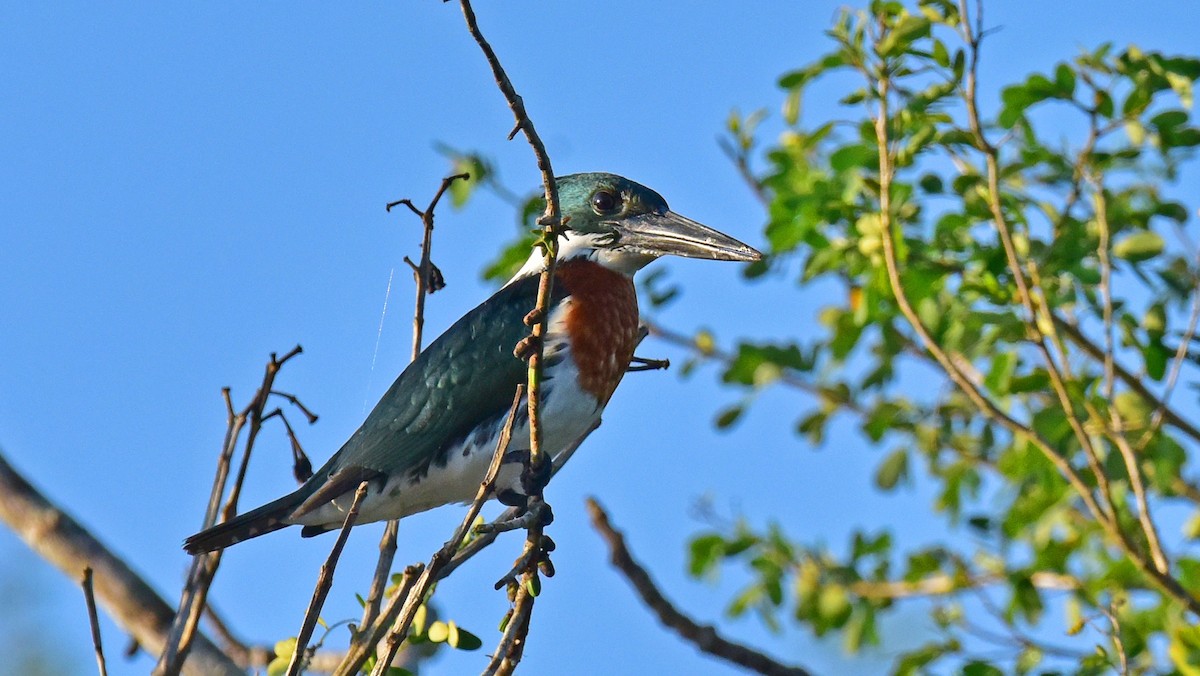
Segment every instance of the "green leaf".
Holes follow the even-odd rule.
[[[1167,348],[1159,341],[1152,341],[1142,347],[1142,353],[1147,375],[1155,381],[1161,381],[1165,375],[1167,365],[1173,356],[1173,352]]]
[[[1060,98],[1068,99],[1073,98],[1076,84],[1076,76],[1074,70],[1068,65],[1064,63],[1058,65],[1055,72],[1055,89],[1056,95]]]
[[[482,647],[482,640],[474,634],[460,627],[452,620],[447,623],[448,629],[447,644],[458,650],[467,651],[473,651]]]
[[[1127,118],[1141,114],[1149,104],[1151,99],[1151,93],[1147,86],[1137,86],[1132,90],[1122,106],[1122,115]]]
[[[478,155],[470,154],[452,156],[452,174],[468,173],[469,178],[456,180],[449,185],[452,206],[457,209],[464,206],[477,188],[491,177],[492,171],[488,162]]]
[[[522,236],[505,247],[501,253],[489,266],[485,268],[482,275],[484,279],[498,282],[511,278],[529,258],[536,238],[534,234],[530,233]]]
[[[1153,405],[1136,392],[1130,391],[1121,391],[1116,394],[1113,401],[1113,406],[1120,418],[1124,427],[1133,430],[1144,429],[1148,424],[1154,409]]]
[[[1150,124],[1157,128],[1160,132],[1165,131],[1169,131],[1184,125],[1188,122],[1189,116],[1186,111],[1174,109],[1176,110],[1168,110],[1157,114],[1150,119]]]
[[[1187,221],[1188,213],[1184,205],[1178,202],[1164,200],[1155,204],[1154,209],[1155,215],[1163,216],[1181,224]]]
[[[906,449],[897,449],[887,456],[877,469],[875,479],[877,486],[883,490],[892,490],[902,478],[907,477],[908,465],[908,454]]]
[[[1017,354],[1010,352],[999,352],[993,356],[991,367],[984,380],[985,386],[994,393],[1002,396],[1008,394],[1012,379],[1017,363]]]
[[[921,189],[925,192],[931,194],[941,194],[944,189],[943,181],[937,174],[927,173],[921,177],[918,183]]]
[[[281,676],[286,673],[297,645],[297,637],[291,637],[278,641],[274,646],[275,658],[268,664],[267,671],[268,676]]]
[[[428,618],[428,605],[423,603],[419,606],[415,612],[410,626],[413,634],[418,635],[424,635]]]
[[[1158,233],[1151,231],[1140,231],[1124,237],[1113,246],[1113,253],[1118,257],[1135,263],[1145,261],[1155,257],[1162,253],[1165,245],[1163,239]]]
[[[289,654],[287,657],[277,656],[271,660],[267,666],[266,672],[267,676],[282,676],[287,673],[290,663],[291,657]]]
[[[877,169],[879,160],[877,148],[873,146],[857,145],[847,145],[834,152],[829,159],[830,166],[835,170],[841,173],[853,168]]]
[[[1012,595],[1011,606],[1014,612],[1022,616],[1032,624],[1036,624],[1039,620],[1044,607],[1039,592],[1028,575],[1021,573],[1013,573],[1009,578],[1012,589]]]
[[[736,404],[728,407],[718,414],[715,420],[715,424],[718,429],[726,429],[733,425],[741,417],[744,412],[744,404]]]
[[[818,446],[822,443],[826,424],[828,420],[828,413],[824,411],[817,411],[803,418],[797,425],[797,433],[806,437],[812,445]]]
[[[298,643],[297,637],[290,637],[276,642],[273,648],[276,655],[290,658],[294,653]]]
[[[852,610],[848,592],[844,586],[831,584],[823,586],[818,596],[818,607],[820,615],[828,625],[835,627],[842,627],[849,618]]]
[[[960,673],[964,676],[1002,676],[1004,672],[992,664],[978,660],[974,660],[964,665]]]
[[[913,42],[930,34],[931,24],[928,18],[920,15],[905,14],[884,37],[879,43],[876,48],[877,53],[883,57],[895,56],[906,50],[908,50]]]
[[[931,56],[938,65],[947,69],[950,65],[950,58],[949,53],[944,43],[940,40],[934,39],[931,51]]]

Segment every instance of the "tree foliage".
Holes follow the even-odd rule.
[[[972,536],[914,550],[898,547],[882,522],[855,532],[843,554],[794,540],[804,524],[730,527],[697,534],[690,544],[691,572],[699,578],[731,565],[745,568],[753,580],[729,604],[731,616],[754,611],[771,626],[793,621],[818,635],[839,634],[849,650],[886,640],[879,618],[920,597],[944,637],[896,659],[894,672],[911,673],[942,660],[978,674],[1052,666],[1090,674],[1115,668],[1137,673],[1172,668],[1200,674],[1200,559],[1193,544],[1200,531],[1200,491],[1185,470],[1200,432],[1170,401],[1178,382],[1196,376],[1197,252],[1187,231],[1190,207],[1163,194],[1200,141],[1191,110],[1200,60],[1104,44],[1000,89],[995,111],[980,110],[985,93],[976,75],[985,31],[980,11],[943,0],[907,4],[875,1],[866,10],[842,12],[829,31],[830,53],[781,77],[787,130],[765,149],[765,172],[746,175],[765,199],[770,257],[750,271],[753,276],[798,273],[797,293],[818,281],[840,285],[845,295],[820,312],[821,336],[781,343],[743,342],[726,358],[723,381],[748,392],[782,384],[803,389],[814,403],[796,422],[797,435],[818,445],[832,419],[847,415],[882,452],[874,481],[887,492],[919,473],[935,487],[934,511]],[[861,83],[841,99],[845,118],[814,124],[800,121],[800,104],[820,78],[838,70]],[[728,147],[743,168],[757,159],[754,125],[734,114]],[[1196,513],[1184,526],[1158,516],[1180,505]],[[1048,605],[1065,613],[1070,627],[1045,627]],[[694,342],[702,356],[715,356],[709,335]],[[718,425],[737,418],[726,410]]]

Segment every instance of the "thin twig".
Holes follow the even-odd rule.
[[[425,210],[418,210],[409,199],[387,204],[387,210],[398,204],[404,204],[421,219],[423,229],[420,262],[414,266],[415,290],[411,360],[416,360],[423,348],[423,333],[425,304],[427,295],[436,289],[431,286],[436,268],[431,259],[431,248],[435,209],[446,190],[457,180],[469,180],[468,172],[445,177]],[[397,549],[398,520],[387,521],[379,546],[379,556],[364,607],[364,614],[358,626],[360,630],[368,630],[378,616],[382,599]],[[441,288],[444,284],[439,272],[437,276]],[[359,639],[360,634],[355,635],[355,642]]]
[[[665,370],[670,368],[670,359],[652,359],[639,357],[635,355],[631,360],[631,365],[627,367],[626,372],[637,372],[655,370]]]
[[[1105,346],[1103,365],[1105,399],[1112,402],[1114,395],[1115,371],[1114,367],[1115,353],[1115,346],[1113,330],[1113,303],[1111,277],[1112,273],[1112,265],[1110,257],[1110,230],[1107,215],[1107,200],[1103,197],[1103,185],[1095,185],[1093,197],[1096,221],[1099,228],[1099,241],[1097,249],[1101,275],[1100,292],[1102,303],[1102,317]]]
[[[937,343],[922,322],[909,301],[900,276],[894,240],[896,236],[891,216],[890,190],[893,169],[888,132],[888,112],[889,80],[883,78],[877,82],[879,103],[875,126],[879,151],[881,240],[886,270],[893,296],[901,313],[909,323],[925,348],[949,377],[978,409],[1016,435],[1031,440],[1055,466],[1077,492],[1096,521],[1113,533],[1112,523],[1096,502],[1094,496],[1067,459],[1036,431],[1018,421],[995,404],[971,381]]]
[[[1104,416],[1089,401],[1085,406],[1092,417],[1107,423],[1108,434],[1122,457],[1137,506],[1137,517],[1147,541],[1148,548],[1154,564],[1160,573],[1168,573],[1168,565],[1151,512],[1138,460],[1125,435],[1125,425],[1115,407],[1109,407],[1109,421],[1104,421]],[[1105,348],[1103,364],[1104,392],[1106,400],[1113,401],[1115,381],[1115,346],[1113,332],[1113,301],[1111,283],[1110,230],[1107,212],[1107,202],[1100,177],[1092,176],[1094,212],[1100,235],[1097,251],[1101,269],[1101,293]]]
[[[593,526],[608,544],[612,564],[624,575],[647,606],[652,610],[662,623],[704,652],[750,670],[763,674],[786,676],[806,676],[809,672],[800,667],[786,665],[756,650],[723,638],[713,627],[700,625],[679,611],[660,591],[644,568],[635,561],[628,549],[622,534],[611,525],[608,515],[594,498],[588,498],[586,504]]]
[[[1149,426],[1138,441],[1137,448],[1139,454],[1158,431],[1169,414],[1168,403],[1175,388],[1184,363],[1188,347],[1196,333],[1200,316],[1200,279],[1196,279],[1193,285],[1192,294],[1192,303],[1187,328],[1182,336],[1174,356],[1161,399],[1156,405]]]
[[[535,507],[543,501],[544,482],[551,474],[540,470],[550,467],[542,445],[543,423],[541,419],[541,386],[543,375],[544,344],[558,252],[558,237],[562,219],[557,186],[549,156],[523,104],[494,51],[481,32],[469,0],[459,1],[469,31],[481,49],[492,70],[495,81],[507,101],[516,122],[509,139],[519,131],[523,131],[535,155],[545,188],[546,210],[538,222],[543,228],[539,244],[544,254],[544,266],[540,276],[536,304],[525,320],[531,327],[533,350],[529,356],[527,401],[530,435],[530,450],[527,464],[522,476],[522,483],[530,505]],[[546,554],[536,558],[529,554],[540,548],[544,523],[538,520],[528,527],[524,556],[531,562],[526,571],[521,589],[526,590],[540,584],[535,562],[544,559]],[[498,672],[505,673],[513,669],[521,657],[528,621],[512,622],[520,636],[509,644]],[[525,613],[524,605],[533,603],[533,595],[518,593],[517,606]]]
[[[761,181],[755,176],[749,165],[749,159],[747,151],[735,147],[734,143],[722,137],[717,140],[720,148],[734,165],[741,178],[761,205],[765,207],[770,205],[771,199]]]
[[[361,503],[368,490],[369,482],[363,481],[355,492],[352,503],[336,540],[327,559],[322,565],[313,595],[303,620],[286,674],[290,676],[296,676],[300,673],[304,663],[308,644],[314,630],[324,603],[332,584],[334,571],[351,529],[357,520]]]
[[[93,586],[93,569],[88,565],[84,570],[81,584],[87,609],[95,655],[100,676],[107,676],[107,669],[103,649]]]
[[[1155,408],[1156,413],[1161,411],[1161,421],[1176,428],[1196,441],[1200,441],[1200,428],[1168,406],[1168,402],[1149,389],[1141,377],[1121,364],[1120,361],[1114,360],[1113,364],[1115,374],[1124,384]],[[1091,340],[1078,326],[1055,314],[1052,318],[1056,326],[1068,339],[1079,347],[1092,359],[1099,360],[1104,359],[1104,349]],[[1194,299],[1194,303],[1200,303],[1200,293]],[[1197,306],[1193,304],[1194,313]]]
[[[307,419],[310,424],[315,424],[318,420],[319,416],[306,407],[295,394],[272,390],[270,394],[284,398],[299,409]]]
[[[276,375],[285,363],[303,351],[298,345],[282,357],[272,353],[265,369],[262,383],[247,407],[238,413],[234,413],[228,388],[222,390],[228,415],[227,432],[219,458],[217,472],[203,526],[207,528],[215,524],[216,511],[231,467],[230,463],[243,427],[249,422],[249,429],[238,470],[222,510],[222,521],[229,520],[236,514],[238,500],[248,466],[248,462],[264,418],[264,412]],[[173,676],[178,673],[185,660],[206,603],[207,593],[222,558],[222,552],[218,551],[193,558],[178,610],[172,625],[169,637],[154,671],[157,676]]]
[[[976,147],[984,156],[988,189],[986,198],[993,224],[1001,242],[1021,302],[1027,314],[1026,327],[1035,338],[1034,344],[1043,357],[1048,377],[1063,414],[1081,447],[1098,488],[1099,504],[1105,520],[1110,521],[1113,529],[1122,528],[1116,516],[1112,493],[1097,450],[1077,415],[1065,381],[1070,379],[1069,363],[1064,357],[1057,363],[1046,342],[1051,339],[1058,347],[1060,355],[1066,354],[1052,321],[1045,322],[1045,330],[1039,320],[1040,314],[1013,240],[1012,231],[1003,212],[1000,194],[999,151],[987,138],[983,131],[977,100],[977,75],[981,42],[983,37],[981,3],[977,4],[976,27],[972,28],[965,0],[960,0],[961,32],[970,52],[966,74],[966,86],[963,92],[968,124]],[[1036,289],[1041,300],[1040,305],[1047,314],[1051,310],[1041,286]]]
[[[470,530],[484,503],[494,492],[496,478],[510,442],[516,414],[524,395],[524,387],[519,385],[516,391],[487,472],[461,523],[452,536],[431,558],[429,563],[421,572],[413,586],[404,594],[405,601],[391,629],[387,631],[384,654],[380,655],[373,672],[374,676],[381,676],[394,657],[406,635],[417,610],[424,601],[429,588],[437,581],[440,570],[451,560]],[[361,666],[361,661],[357,666],[345,662],[337,673],[342,674],[355,673]],[[370,645],[376,644],[379,639],[372,635]],[[379,620],[387,620],[386,613]],[[376,625],[385,626],[378,621]],[[400,598],[397,594],[392,599]]]

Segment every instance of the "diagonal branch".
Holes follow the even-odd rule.
[[[282,357],[272,352],[265,368],[262,383],[249,404],[239,413],[234,413],[228,387],[223,390],[228,416],[228,427],[218,463],[218,468],[203,526],[207,529],[215,523],[217,506],[223,492],[241,431],[249,421],[249,428],[238,470],[221,513],[222,520],[228,520],[236,514],[238,501],[248,467],[249,459],[265,418],[264,411],[278,373],[285,363],[303,351],[298,345]],[[171,676],[178,673],[185,660],[205,607],[207,594],[223,555],[221,551],[193,557],[178,610],[173,621],[169,638],[164,647],[154,671],[156,675]]]
[[[295,647],[287,671],[287,676],[299,676],[306,661],[307,646],[317,623],[321,609],[332,585],[334,571],[351,529],[357,520],[361,503],[367,492],[370,483],[364,480],[357,489],[338,536],[325,563],[322,564],[314,593],[304,617],[300,631],[297,636]]]
[[[1050,307],[1040,286],[1035,287],[1039,297],[1037,303],[1015,246],[1012,233],[1001,204],[999,150],[987,138],[983,131],[978,107],[977,74],[980,47],[983,36],[981,2],[976,13],[977,28],[972,29],[965,0],[960,0],[961,30],[970,52],[963,95],[968,123],[976,148],[984,155],[988,185],[986,199],[994,227],[1000,239],[1021,303],[1027,312],[1026,327],[1035,339],[1034,344],[1043,357],[1048,377],[1064,415],[1083,451],[1098,488],[1100,497],[1099,506],[1116,529],[1120,528],[1107,475],[1103,470],[1099,453],[1076,412],[1065,382],[1070,378],[1069,364],[1053,321],[1046,321],[1044,329],[1039,308],[1049,314]],[[1061,364],[1056,361],[1049,348],[1048,340],[1053,341],[1061,355]]]
[[[385,205],[388,212],[394,206],[404,204],[421,219],[423,230],[421,253],[418,265],[414,265],[415,295],[411,360],[415,361],[421,352],[423,343],[424,313],[427,295],[442,288],[445,283],[431,259],[432,234],[434,227],[434,212],[446,190],[457,180],[469,180],[469,173],[461,173],[444,178],[429,204],[423,211],[416,208],[408,198]],[[379,544],[379,556],[365,603],[363,616],[358,626],[363,629],[370,628],[379,614],[380,606],[397,548],[398,520],[388,520]],[[352,641],[358,642],[363,635],[357,632]]]
[[[611,525],[608,515],[595,498],[588,498],[586,504],[593,526],[608,544],[612,564],[624,575],[647,606],[652,610],[662,623],[704,652],[758,673],[774,676],[807,676],[809,672],[800,667],[785,665],[766,655],[751,648],[728,640],[719,635],[713,627],[699,624],[679,611],[660,591],[645,569],[635,561],[628,549],[622,534]]]
[[[88,566],[94,570],[94,594],[108,614],[151,654],[158,654],[166,643],[174,612],[169,604],[120,558],[73,518],[47,499],[0,456],[0,518],[36,553],[72,579]],[[186,675],[230,674],[243,675],[244,671],[204,636],[197,634],[192,643],[192,652],[181,669]]]

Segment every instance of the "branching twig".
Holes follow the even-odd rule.
[[[745,668],[764,674],[787,676],[806,676],[809,672],[802,668],[783,664],[760,652],[721,637],[713,627],[700,625],[679,611],[663,595],[644,568],[634,560],[627,547],[622,534],[613,528],[606,513],[594,498],[588,498],[587,506],[593,525],[609,546],[612,564],[624,575],[644,602],[656,615],[662,623],[704,652]]]
[[[468,172],[445,177],[425,210],[418,210],[408,198],[386,205],[388,212],[394,206],[404,204],[421,219],[423,229],[420,262],[414,266],[406,256],[405,261],[414,268],[415,290],[411,360],[416,360],[423,347],[424,310],[427,295],[443,287],[446,283],[431,259],[432,234],[434,227],[434,212],[445,191],[457,180],[470,180]],[[397,548],[398,520],[388,520],[378,548],[380,553],[364,607],[364,613],[359,626],[360,630],[369,630],[378,616],[382,599]],[[358,642],[361,634],[356,634],[353,641]]]
[[[966,73],[966,86],[963,92],[968,124],[976,147],[984,156],[988,189],[986,200],[995,229],[1000,239],[1021,302],[1027,312],[1026,327],[1035,339],[1033,343],[1043,357],[1048,377],[1066,419],[1083,451],[1099,492],[1098,506],[1113,529],[1120,530],[1121,526],[1116,516],[1111,489],[1098,452],[1078,416],[1067,388],[1066,380],[1070,379],[1069,362],[1064,358],[1057,364],[1046,342],[1052,339],[1062,356],[1065,352],[1052,321],[1040,323],[1039,305],[1035,300],[1013,240],[1012,231],[1003,212],[1000,193],[999,150],[984,135],[978,107],[976,88],[980,46],[983,38],[981,5],[976,12],[976,28],[972,28],[965,0],[960,0],[961,31],[970,51]],[[1035,286],[1040,302],[1040,307],[1048,314],[1050,310],[1043,289]]]
[[[429,588],[438,580],[441,569],[451,560],[468,533],[483,504],[494,491],[495,481],[510,441],[517,410],[523,398],[524,386],[518,386],[486,475],[463,519],[451,538],[432,556],[428,565],[420,573],[411,589],[397,591],[389,605],[395,607],[399,599],[404,598],[403,606],[399,607],[395,622],[387,632],[385,653],[379,656],[373,673],[377,676],[383,674],[398,650],[409,628],[417,610],[424,601]],[[384,637],[382,631],[391,621],[385,612],[376,622],[376,629],[372,630],[367,645],[374,645]],[[357,665],[352,663],[360,658],[357,654],[350,655],[338,670],[337,674],[351,674],[357,672],[366,657],[365,652]]]
[[[881,240],[888,280],[898,308],[917,334],[923,347],[932,355],[942,369],[976,407],[988,417],[998,422],[1014,434],[1031,440],[1055,466],[1080,496],[1094,519],[1115,536],[1113,524],[1097,503],[1093,494],[1067,459],[1036,431],[1018,421],[995,404],[961,370],[937,343],[922,322],[909,301],[900,277],[894,239],[896,235],[891,216],[891,183],[893,170],[888,128],[889,80],[883,79],[877,82],[879,103],[875,125],[879,153]]]
[[[317,622],[325,600],[332,585],[334,570],[351,530],[357,519],[361,503],[368,490],[369,482],[363,481],[356,490],[352,503],[346,515],[343,525],[326,561],[322,564],[315,589],[298,634],[294,650],[286,674],[292,676],[299,675],[306,660],[307,646]]]
[[[236,514],[238,500],[248,467],[248,462],[264,418],[264,411],[278,371],[289,360],[303,351],[298,345],[281,358],[272,353],[265,369],[262,383],[249,404],[239,413],[234,413],[228,388],[222,389],[228,415],[228,426],[203,527],[208,528],[215,524],[216,506],[219,502],[231,467],[230,463],[243,427],[249,422],[249,428],[240,464],[222,511],[222,520],[228,520]],[[222,557],[222,552],[218,551],[193,558],[178,610],[169,637],[153,673],[160,676],[172,676],[178,673],[185,660],[207,599],[207,593]]]

